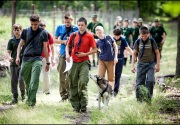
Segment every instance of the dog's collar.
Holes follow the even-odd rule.
[[[103,96],[103,94],[107,91],[108,85],[108,83],[105,89],[104,89],[102,93],[99,92],[101,96],[102,98]]]

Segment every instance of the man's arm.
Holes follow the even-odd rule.
[[[134,66],[137,56],[137,50],[134,49],[132,53],[132,68],[131,69],[132,73],[135,73],[136,71]]]
[[[22,48],[24,44],[24,40],[22,38],[18,46],[17,51],[16,64],[19,65],[20,63],[20,55]]]
[[[160,54],[158,49],[155,50],[156,57],[156,61],[155,72],[159,72],[160,70]]]
[[[13,62],[13,58],[11,57],[11,53],[12,51],[11,50],[7,50],[7,55],[9,62]]]
[[[118,61],[118,57],[117,59],[118,54],[118,50],[116,42],[114,42],[113,45],[115,54],[114,63],[115,65]]]
[[[54,60],[54,44],[50,44],[51,52],[52,56],[51,54],[51,61],[53,67],[55,63]]]
[[[43,51],[46,59],[46,63],[49,63],[49,60],[47,46],[47,42],[43,42]],[[49,65],[51,64],[46,64],[46,69],[44,70],[48,71],[49,69]]]
[[[78,54],[75,54],[79,57],[82,57],[90,55],[97,52],[97,48],[95,47],[93,47],[90,51],[86,53],[82,52],[78,52]]]
[[[129,52],[132,56],[133,52],[132,50],[129,46],[125,48],[128,52]]]
[[[55,36],[54,37],[53,39],[55,44],[66,44],[67,40],[62,40],[57,38],[59,37]]]
[[[67,62],[70,62],[70,58],[69,51],[69,47],[70,46],[66,45],[66,58]]]

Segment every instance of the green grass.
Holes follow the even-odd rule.
[[[98,91],[95,83],[90,79],[88,85],[88,111],[91,117],[84,123],[91,124],[165,124],[163,123],[169,124],[173,123],[166,117],[171,117],[171,114],[166,114],[160,113],[160,108],[166,108],[174,106],[175,102],[167,100],[165,97],[166,94],[160,91],[157,85],[155,86],[153,98],[151,106],[145,103],[137,103],[135,96],[135,90],[134,86],[135,84],[135,76],[137,75],[130,72],[131,66],[129,62],[125,68],[124,66],[121,83],[123,84],[117,97],[111,99],[108,108],[102,107],[102,110],[99,110],[97,104],[98,102],[96,100]],[[74,113],[71,106],[68,102],[63,103],[59,103],[60,98],[59,91],[59,80],[58,73],[55,66],[51,71],[51,84],[50,88],[51,94],[46,96],[42,91],[43,87],[43,83],[41,81],[40,83],[37,95],[37,103],[34,108],[30,108],[25,105],[25,102],[21,102],[19,97],[19,103],[15,106],[8,110],[4,112],[0,112],[0,124],[49,124],[70,124],[74,123],[75,118],[77,118],[78,114]],[[177,28],[176,24],[172,23],[165,23],[164,25],[166,30],[168,34],[162,53],[161,68],[159,73],[156,73],[156,75],[167,74],[175,72],[175,68],[177,44],[177,33],[172,30]],[[0,37],[1,50],[0,55],[5,54],[6,47],[8,40],[10,37],[10,25],[11,19],[8,17],[1,17],[3,18],[0,23],[0,27],[1,39]],[[10,76],[4,78],[0,78],[0,103],[5,103],[11,101],[12,96],[10,88]],[[23,18],[18,18],[16,22],[22,23],[23,28],[29,26],[28,18],[21,17]],[[52,34],[52,19],[44,17],[44,18],[48,24],[47,30],[48,28]],[[93,68],[90,72],[90,74],[97,74],[97,68]],[[180,87],[176,84],[173,84],[177,87]],[[175,79],[173,83],[176,83]],[[1,104],[0,107],[3,105]]]

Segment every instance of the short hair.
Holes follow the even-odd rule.
[[[40,18],[38,14],[32,14],[30,17],[30,21],[35,22],[35,21],[39,21],[39,17]]]
[[[142,26],[139,30],[139,34],[148,34],[149,32],[148,28],[146,26]]]
[[[116,28],[113,30],[113,34],[118,36],[121,35],[121,29],[120,28]]]
[[[73,19],[71,14],[69,13],[65,13],[64,15],[64,19]]]
[[[104,28],[101,26],[97,26],[95,29],[95,31],[100,31],[104,32]]]
[[[80,17],[77,21],[77,23],[80,22],[84,22],[85,24],[86,25],[87,25],[87,21],[84,17]]]
[[[46,26],[46,22],[44,20],[40,20],[39,25],[40,26]]]
[[[17,30],[18,29],[22,30],[22,26],[19,24],[14,24],[13,26],[13,30]]]

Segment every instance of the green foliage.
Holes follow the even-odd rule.
[[[175,1],[171,2],[168,2],[163,5],[163,10],[167,13],[168,13],[173,17],[178,17],[176,16],[180,15],[180,9],[179,4],[180,6],[180,1]]]

